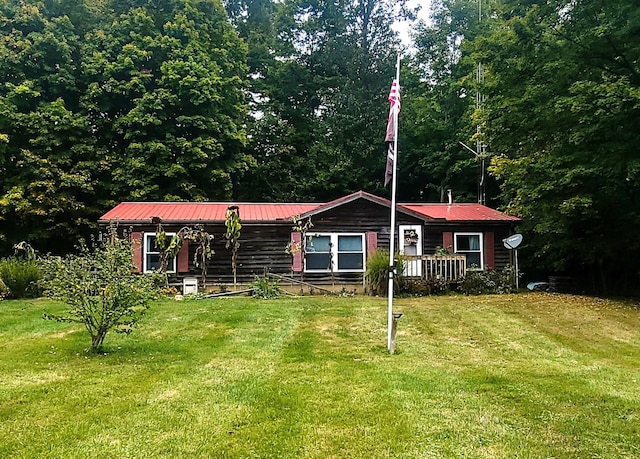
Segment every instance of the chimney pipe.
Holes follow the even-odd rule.
[[[451,205],[453,202],[452,189],[447,189],[448,200],[448,204]]]

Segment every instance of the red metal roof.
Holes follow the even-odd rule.
[[[152,217],[160,217],[163,222],[171,222],[224,221],[227,209],[232,203],[206,202],[122,202],[101,217],[99,221],[144,222],[150,222]],[[241,219],[245,222],[258,221],[273,221],[290,218],[293,216],[302,214],[316,208],[320,204],[262,203],[234,203],[239,207]]]
[[[324,212],[357,199],[367,199],[384,206],[390,206],[390,202],[386,199],[360,191],[327,203],[254,203],[206,202],[123,202],[102,216],[99,222],[117,221],[124,222],[150,222],[152,217],[160,217],[163,222],[185,223],[190,222],[223,222],[228,208],[232,204],[239,206],[241,219],[245,222],[272,222],[289,219],[294,216],[306,214],[311,215]],[[451,204],[425,203],[398,204],[398,210],[428,219],[436,219],[454,222],[459,221],[509,221],[516,222],[521,220],[477,203],[457,203]]]
[[[411,204],[398,204],[403,207],[430,218],[444,219],[447,221],[511,221],[516,222],[521,220],[519,218],[507,215],[501,212],[483,205],[475,203],[455,203],[451,204],[429,203],[413,203]]]

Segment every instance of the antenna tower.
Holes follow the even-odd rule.
[[[483,123],[479,123],[476,127],[476,156],[480,161],[481,168],[478,189],[478,202],[484,205],[486,201],[485,196],[485,172],[486,150],[487,146],[483,141]],[[476,76],[476,113],[481,112],[484,108],[485,96],[482,92],[482,87],[484,84],[484,67],[481,61],[477,63]],[[482,22],[482,4],[483,0],[478,0],[478,17],[479,29]]]

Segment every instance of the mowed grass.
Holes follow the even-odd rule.
[[[399,321],[396,356],[386,353],[386,300],[363,297],[307,297],[264,301],[242,298],[157,303],[132,336],[108,335],[103,354],[86,353],[90,341],[81,326],[41,320],[42,310],[61,311],[64,306],[45,300],[0,302],[0,458],[508,458],[640,458],[640,311],[637,304],[581,297],[537,294],[470,297],[458,296],[395,300],[395,310],[405,314]]]

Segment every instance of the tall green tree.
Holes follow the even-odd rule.
[[[98,216],[114,203],[122,200],[205,199],[230,199],[234,184],[254,162],[244,149],[246,111],[246,46],[234,31],[219,0],[110,0],[73,2],[69,0],[9,0],[0,3],[0,152],[0,251],[6,251],[13,243],[26,239],[42,251],[63,252],[71,248],[78,237],[89,235]]]
[[[580,276],[592,279],[592,288],[602,292],[612,289],[627,291],[637,285],[640,274],[640,243],[634,231],[640,221],[640,158],[637,152],[640,117],[640,9],[636,0],[617,0],[602,2],[593,0],[538,2],[504,0],[489,34],[477,42],[477,53],[489,62],[486,120],[492,148],[501,155],[494,160],[493,171],[502,181],[503,194],[511,212],[524,218],[523,231],[530,237],[531,265]]]
[[[417,28],[414,39],[416,54],[410,62],[412,67],[411,78],[404,80],[405,96],[403,101],[401,143],[400,176],[404,178],[399,184],[399,194],[402,199],[422,199],[435,202],[446,200],[446,190],[451,188],[457,199],[465,201],[478,200],[478,185],[480,178],[480,166],[474,155],[463,147],[460,141],[475,148],[476,123],[474,117],[476,95],[479,89],[475,73],[477,66],[468,46],[479,34],[481,25],[478,19],[478,3],[474,0],[434,0],[432,4],[430,24],[423,23]]]
[[[243,153],[244,136],[243,123],[246,107],[243,89],[246,75],[246,48],[228,23],[224,9],[215,0],[186,0],[178,2],[116,2],[116,16],[113,22],[87,35],[83,71],[88,80],[88,87],[82,98],[82,106],[89,118],[93,131],[101,140],[104,158],[110,170],[109,192],[119,199],[223,199],[231,197],[234,177],[250,167],[252,160]]]
[[[81,51],[81,26],[90,23],[90,16],[84,15],[84,23],[77,28],[67,16],[48,9],[44,3],[4,2],[0,6],[0,81],[0,191],[0,245],[6,252],[13,243],[26,239],[39,249],[66,249],[72,246],[72,241],[89,229],[96,211],[95,195],[100,165],[93,155],[94,141],[87,120],[78,110],[82,90]],[[84,8],[71,2],[60,2],[76,15],[82,16]]]
[[[384,165],[383,135],[388,107],[384,104],[395,69],[395,58],[400,49],[398,39],[391,27],[397,8],[405,3],[382,0],[332,2],[299,0],[278,3],[273,25],[278,40],[273,46],[274,60],[261,71],[262,89],[256,95],[254,109],[255,121],[252,125],[250,147],[259,164],[248,182],[247,197],[266,199],[329,199],[360,188],[380,192]]]

